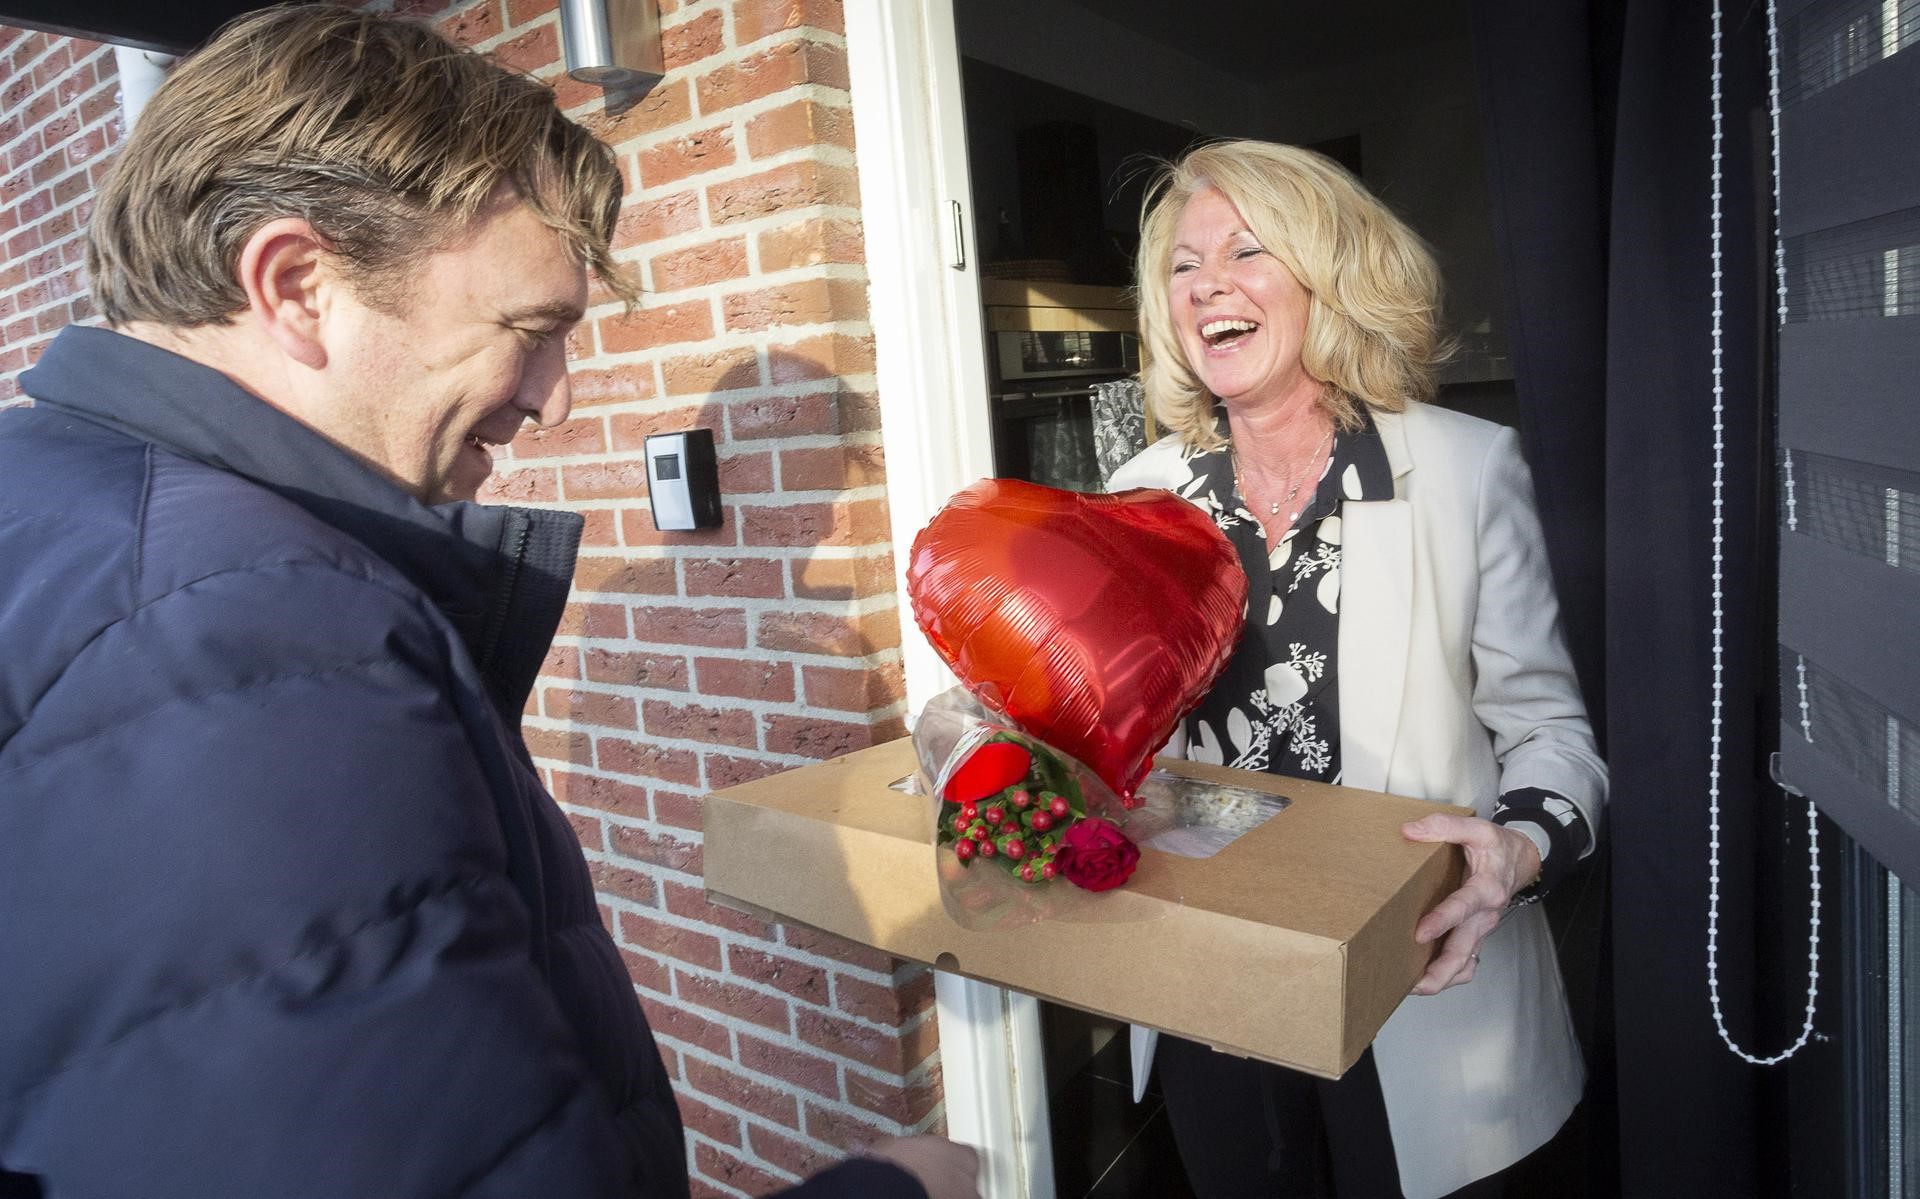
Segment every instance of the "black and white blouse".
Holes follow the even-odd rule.
[[[1247,506],[1236,485],[1230,434],[1223,411],[1217,428],[1229,441],[1219,449],[1182,457],[1192,476],[1175,491],[1206,511],[1233,545],[1249,580],[1246,622],[1240,640],[1215,685],[1184,721],[1190,759],[1335,784],[1341,778],[1337,650],[1341,581],[1342,503],[1387,500],[1395,494],[1391,466],[1374,424],[1363,408],[1361,428],[1337,431],[1316,489],[1279,542],[1270,551],[1264,519]],[[1563,797],[1537,788],[1523,788],[1502,795],[1493,819],[1527,835],[1541,851],[1542,878],[1523,898],[1535,898],[1556,883],[1588,848],[1592,834],[1577,808]]]

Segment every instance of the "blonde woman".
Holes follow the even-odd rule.
[[[1500,1172],[1553,1137],[1581,1095],[1584,1076],[1545,919],[1533,900],[1593,846],[1607,785],[1563,640],[1528,473],[1512,430],[1429,405],[1441,346],[1438,271],[1421,240],[1336,163],[1296,147],[1244,141],[1201,146],[1167,169],[1148,193],[1137,265],[1148,400],[1168,435],[1119,470],[1111,487],[1168,487],[1208,511],[1237,548],[1250,582],[1246,631],[1219,683],[1184,722],[1175,744],[1194,759],[1471,806],[1473,818],[1437,813],[1405,826],[1408,838],[1462,844],[1470,871],[1463,886],[1420,921],[1415,936],[1438,947],[1430,968],[1354,1070],[1335,1083],[1215,1053],[1177,1038],[1159,1037],[1156,1063],[1186,1170],[1201,1198],[1311,1195],[1326,1181],[1340,1197],[1404,1194],[1411,1199],[1502,1194]]]

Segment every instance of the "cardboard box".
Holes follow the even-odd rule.
[[[706,801],[704,857],[708,892],[715,901],[830,932],[894,955],[1327,1077],[1338,1077],[1356,1061],[1423,971],[1433,951],[1412,941],[1417,920],[1459,884],[1463,866],[1457,846],[1408,843],[1398,831],[1403,821],[1436,811],[1432,803],[1178,761],[1160,762],[1170,772],[1284,795],[1290,805],[1209,859],[1186,858],[1147,849],[1127,887],[1100,895],[1103,923],[1044,921],[993,931],[965,928],[949,917],[939,892],[926,798],[889,789],[917,768],[910,743],[902,740],[718,792]]]

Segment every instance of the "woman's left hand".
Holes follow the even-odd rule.
[[[1402,825],[1406,839],[1423,842],[1452,842],[1464,847],[1468,871],[1462,886],[1435,906],[1416,926],[1415,940],[1424,945],[1445,937],[1441,950],[1412,989],[1412,994],[1428,996],[1473,979],[1481,945],[1499,924],[1510,898],[1537,878],[1541,864],[1537,845],[1524,834],[1480,818],[1436,813]]]

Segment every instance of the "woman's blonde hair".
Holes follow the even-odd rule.
[[[418,23],[327,5],[285,5],[240,17],[173,71],[146,107],[99,194],[88,231],[87,264],[95,301],[110,325],[146,320],[178,328],[227,323],[248,302],[234,275],[241,248],[259,226],[286,215],[305,219],[328,244],[371,303],[391,305],[402,299],[409,267],[462,232],[494,197],[510,188],[614,292],[631,302],[638,290],[610,255],[624,185],[612,150],[558,111],[551,88],[465,50]]]
[[[1147,188],[1135,269],[1144,353],[1143,386],[1156,419],[1196,451],[1218,447],[1212,397],[1186,360],[1170,315],[1172,249],[1177,225],[1187,202],[1203,190],[1216,189],[1235,206],[1260,244],[1286,266],[1309,295],[1309,312],[1300,361],[1308,374],[1326,385],[1321,402],[1343,428],[1358,424],[1358,403],[1391,412],[1434,396],[1436,368],[1449,354],[1439,328],[1440,281],[1432,254],[1420,238],[1341,166],[1313,150],[1240,139],[1198,146],[1163,169]]]

